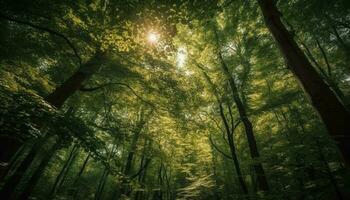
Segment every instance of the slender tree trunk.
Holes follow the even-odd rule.
[[[131,144],[129,152],[127,158],[124,170],[124,175],[128,177],[130,174],[132,167],[132,166],[134,155],[137,145],[138,140],[140,135],[141,130],[141,128],[139,132],[138,129],[134,134]],[[121,186],[121,190],[120,195],[128,193],[128,188],[125,184],[125,182],[123,182]]]
[[[238,180],[241,186],[242,190],[245,195],[248,195],[249,193],[247,187],[243,178],[243,174],[242,174],[240,166],[236,152],[234,140],[233,135],[234,128],[232,124],[231,131],[228,123],[228,122],[224,114],[223,107],[221,103],[219,101],[220,115],[221,117],[224,125],[225,127],[227,137],[231,154],[232,159],[234,164],[234,167],[236,171]]]
[[[346,163],[349,168],[350,166],[350,115],[343,104],[339,100],[333,92],[314,69],[305,56],[297,44],[281,21],[280,17],[281,15],[276,6],[273,0],[258,0],[259,5],[264,16],[265,21],[268,28],[277,42],[287,64],[290,69],[299,82],[302,87],[307,94],[313,106],[315,107],[326,126],[330,134],[336,141]]]
[[[145,119],[144,112],[143,108],[141,108],[140,114],[140,118],[135,130],[134,133],[131,143],[128,155],[125,166],[124,171],[124,175],[128,177],[130,174],[132,167],[133,160],[138,141],[142,130],[146,123],[148,119]],[[127,194],[129,189],[125,184],[125,181],[121,186],[120,192],[118,195],[119,199],[120,197],[120,195]],[[148,118],[151,116],[147,116]]]
[[[330,86],[341,101],[346,107],[348,105],[347,100],[344,94],[339,87],[337,83],[334,79],[332,75],[332,71],[327,55],[325,51],[320,43],[316,37],[316,41],[317,45],[321,52],[324,60],[326,64],[328,73],[325,78],[326,83]]]
[[[236,153],[235,146],[233,141],[233,137],[228,136],[230,150],[234,165],[238,178],[240,184],[244,194],[247,195],[248,195],[248,191],[247,187],[243,178],[243,174],[242,174],[240,166]]]
[[[90,60],[83,65],[66,81],[60,86],[56,88],[53,92],[46,97],[45,100],[57,108],[60,108],[68,98],[72,95],[78,90],[80,89],[84,81],[88,79],[88,78],[99,70],[105,59],[105,55],[101,52],[97,52]]]
[[[140,120],[137,125],[135,130],[134,133],[131,143],[130,148],[127,159],[125,167],[124,172],[125,175],[129,175],[130,171],[132,167],[132,163],[134,155],[141,132],[146,122],[143,115],[144,110],[141,110],[141,114]]]
[[[75,184],[78,182],[82,175],[86,167],[91,156],[91,155],[90,151],[85,159],[83,164],[74,182],[75,182]]]
[[[25,151],[23,150],[27,149],[24,147],[27,145],[22,145],[15,154],[16,155],[13,155],[8,164],[5,168],[1,170],[0,181],[0,183],[5,180],[6,176],[8,176],[11,171],[15,169],[15,165],[16,167],[19,161],[20,162],[19,158],[20,158]]]
[[[243,123],[245,130],[246,135],[251,156],[254,159],[259,159],[260,155],[258,150],[254,134],[252,124],[249,119],[246,112],[246,108],[245,108],[239,95],[237,87],[233,78],[226,64],[223,59],[221,52],[219,55],[219,59],[221,60],[221,66],[224,72],[227,77],[230,84],[230,88],[231,88],[234,101],[237,107],[239,113],[240,119]],[[257,161],[254,161],[257,163],[253,165],[255,172],[257,176],[258,185],[259,189],[265,191],[269,191],[269,187],[265,173],[263,167],[261,163]]]
[[[109,167],[110,166],[105,166],[105,167],[101,176],[97,189],[95,193],[95,197],[94,198],[95,200],[99,200],[101,198],[106,181],[110,172]],[[109,161],[112,157],[115,152],[116,148],[117,150],[117,145],[113,144],[111,151],[107,154],[107,160]]]
[[[95,194],[95,198],[93,199],[98,200],[101,198],[103,190],[104,189],[105,183],[108,177],[109,173],[109,171],[107,167],[105,167],[105,168],[100,179],[99,184],[97,190]]]
[[[334,26],[331,26],[334,34],[336,37],[340,47],[342,48],[346,55],[347,60],[349,63],[350,59],[350,46],[344,42],[344,41],[339,34],[336,26],[332,25]]]
[[[229,125],[225,116],[222,104],[220,101],[218,93],[216,89],[216,87],[209,76],[204,70],[201,66],[197,65],[197,67],[201,70],[213,93],[217,100],[219,107],[220,112],[220,116],[224,125],[227,137],[228,137],[229,142],[229,146],[231,154],[231,155],[237,175],[238,183],[239,181],[242,190],[245,195],[248,195],[248,190],[245,181],[244,181],[240,166],[237,155],[236,154],[235,146],[233,137],[232,137]],[[234,127],[231,127],[233,132]]]
[[[48,199],[52,199],[55,195],[60,184],[63,178],[64,177],[68,167],[70,164],[72,159],[78,148],[76,145],[74,145],[68,157],[68,158],[65,163],[60,172],[56,178],[51,190],[49,194],[48,195]]]
[[[12,158],[20,148],[21,147],[23,146],[23,141],[19,140],[18,138],[7,136],[2,134],[0,134],[0,163],[6,164],[10,162]],[[1,168],[3,166],[0,166],[0,170]]]
[[[310,50],[305,43],[301,43],[304,48],[305,48],[307,56],[308,56],[310,60],[314,63],[315,67],[319,70],[325,81],[329,86],[330,87],[332,88],[335,93],[339,98],[342,102],[342,103],[346,104],[346,98],[344,94],[338,86],[338,84],[334,81],[332,77],[330,77],[320,65],[317,61],[313,55]],[[326,59],[325,57],[324,59]]]
[[[147,170],[148,166],[148,161],[146,157],[146,152],[148,148],[147,148],[147,139],[145,139],[144,142],[144,146],[142,155],[140,163],[140,167],[139,167],[141,171],[140,172],[138,176],[138,181],[141,186],[141,188],[144,188],[144,183]],[[135,198],[133,199],[137,200],[141,198],[142,198],[142,192],[138,191],[135,194]],[[149,144],[148,146],[152,145],[150,144],[151,142],[148,143]]]
[[[345,199],[342,194],[340,190],[337,182],[331,170],[325,157],[323,153],[322,148],[318,139],[317,137],[316,142],[316,144],[319,152],[319,156],[321,161],[325,166],[327,174],[331,183],[333,186],[338,199],[339,200],[343,200]]]
[[[49,137],[48,135],[42,138],[38,139],[29,152],[23,160],[12,176],[7,180],[1,189],[0,194],[1,199],[10,199],[11,196],[14,195],[15,190],[17,185],[19,184],[25,173],[26,172],[33,161],[35,157],[45,143]]]
[[[63,175],[62,174],[62,178],[57,187],[57,192],[61,192],[60,191],[65,184],[67,180],[69,172],[71,170],[73,163],[75,163],[77,155],[78,157],[79,151],[78,153],[79,147],[77,147],[72,158],[71,159]]]
[[[332,78],[332,71],[327,55],[320,42],[317,38],[315,38],[316,42],[317,45],[322,55],[324,60],[327,67],[328,76],[331,80]]]
[[[78,187],[78,184],[81,177],[86,167],[91,156],[91,152],[89,152],[79,172],[73,184],[73,188],[74,186],[75,190],[73,197],[75,197],[72,199],[77,199],[78,192],[78,188],[75,188],[76,187]]]
[[[214,194],[216,200],[220,200],[221,199],[220,196],[221,196],[219,190],[220,192],[219,187],[220,183],[219,182],[217,170],[216,166],[217,164],[217,160],[214,147],[211,146],[212,154],[212,163],[213,177],[215,181]]]
[[[36,168],[28,182],[25,185],[21,191],[22,191],[18,198],[20,200],[27,200],[32,193],[33,190],[37,184],[40,178],[44,172],[44,170],[48,164],[59,147],[60,145],[60,140],[58,139],[55,143],[46,153],[44,157],[41,161],[38,167]]]
[[[299,185],[300,193],[298,197],[298,200],[302,200],[306,198],[306,193],[304,181],[303,176],[304,178],[304,172],[303,168],[305,168],[305,164],[300,160],[304,159],[304,155],[300,154],[295,159],[296,169],[293,173]],[[288,143],[287,144],[288,146],[292,146],[296,145],[292,141],[290,137],[294,134],[293,130],[295,130],[297,135],[299,134],[298,129],[289,125],[289,121],[287,117],[283,111],[280,112],[281,115],[284,121],[280,120],[276,111],[274,111],[274,114],[276,119],[280,126],[285,127],[287,131],[285,134],[286,139]],[[302,145],[303,141],[302,140],[298,142],[300,142]],[[290,109],[289,107],[289,111],[291,112]]]
[[[155,191],[153,197],[154,199],[161,200],[163,199],[163,179],[162,175],[163,171],[162,168],[163,170],[163,163],[161,162],[159,167],[158,174],[158,182],[160,190],[159,191]]]

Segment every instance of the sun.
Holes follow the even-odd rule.
[[[158,34],[154,32],[149,32],[147,38],[148,42],[153,44],[158,42],[159,38],[159,34]]]

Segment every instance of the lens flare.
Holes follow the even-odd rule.
[[[158,42],[159,38],[159,35],[158,34],[154,32],[150,32],[149,34],[148,32],[147,40],[148,38],[148,42],[153,44]]]

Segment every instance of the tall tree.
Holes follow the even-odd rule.
[[[282,22],[280,18],[281,14],[278,10],[274,1],[272,0],[258,0],[258,2],[264,17],[267,26],[277,43],[289,68],[293,73],[300,83],[302,87],[307,94],[312,104],[319,113],[327,128],[330,134],[336,142],[348,166],[350,165],[350,142],[349,138],[350,122],[350,114],[334,93],[315,70],[310,63]]]

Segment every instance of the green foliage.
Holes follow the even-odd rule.
[[[51,136],[26,169],[20,183],[16,186],[15,196],[26,188],[28,181],[45,157],[48,150],[58,144],[30,196],[39,199],[168,199],[247,199],[247,195],[252,199],[329,199],[341,194],[345,198],[349,192],[349,174],[340,157],[332,139],[328,137],[326,129],[303,91],[284,62],[277,45],[266,28],[256,1],[177,1],[132,0],[112,1],[105,0],[75,1],[27,1],[17,0],[0,2],[0,112],[0,146],[6,137],[17,140],[23,145],[22,151],[14,147],[9,154],[13,155],[11,160],[1,161],[1,172],[10,172],[0,176],[2,183],[6,183],[38,141],[46,136]],[[328,1],[296,1],[277,1],[284,24],[289,30],[319,74],[345,104],[350,105],[349,75],[350,52],[349,5],[346,0]],[[88,75],[59,110],[45,101],[46,97],[77,74],[82,71]],[[235,97],[239,98],[253,127],[255,139],[260,156],[252,159],[244,125]],[[241,176],[248,188],[248,195],[242,191],[233,160],[225,121],[230,129],[237,159],[242,172]],[[259,163],[263,165],[270,188],[269,192],[258,191],[257,176],[253,166]],[[84,68],[99,52],[104,54],[91,68]],[[237,94],[233,94],[228,80],[231,76],[237,86]],[[157,34],[156,41],[149,41],[150,33]],[[229,73],[225,74],[221,67],[224,62],[227,66]]]

